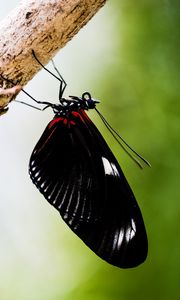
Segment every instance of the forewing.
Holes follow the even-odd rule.
[[[99,256],[114,265],[124,268],[133,267],[139,264],[145,260],[147,253],[147,239],[142,216],[133,194],[113,154],[97,129],[85,113],[82,110],[81,113],[72,112],[69,119],[57,118],[50,122],[33,151],[30,161],[29,171],[32,180],[40,191],[45,197],[60,213],[63,219],[76,234]]]
[[[139,208],[133,193],[116,159],[104,139],[95,126],[85,113],[83,113],[86,124],[91,135],[93,138],[91,142],[94,142],[94,146],[96,150],[96,153],[103,163],[104,171],[104,193],[102,192],[105,206],[103,211],[102,222],[99,222],[98,229],[95,230],[92,240],[96,239],[100,242],[99,247],[94,251],[101,257],[112,264],[124,268],[135,267],[144,261],[147,257],[148,245],[146,232],[141,212]]]

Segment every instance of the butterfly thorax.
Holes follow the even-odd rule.
[[[70,99],[61,98],[59,103],[57,104],[52,104],[51,106],[56,116],[66,117],[69,113],[73,111],[86,110],[93,109],[95,108],[97,103],[99,103],[99,101],[92,98],[90,94],[86,92],[87,93],[83,93],[82,97],[73,96],[69,96]]]

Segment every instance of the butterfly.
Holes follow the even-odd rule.
[[[57,76],[43,66],[33,51],[33,55],[38,63],[46,70],[59,80],[60,84],[59,95],[59,103],[55,104],[48,102],[37,101],[31,95],[30,97],[39,104],[45,105],[41,110],[51,107],[54,113],[54,118],[50,121],[36,145],[30,158],[29,167],[29,172],[31,180],[49,203],[58,211],[65,222],[70,228],[94,253],[107,262],[115,266],[122,268],[133,268],[144,262],[147,256],[148,248],[148,243],[146,231],[142,215],[132,190],[127,181],[117,160],[100,132],[85,112],[91,109],[95,109],[106,126],[118,142],[127,151],[121,142],[126,143],[110,125],[97,109],[96,105],[100,102],[92,98],[91,94],[87,92],[83,93],[81,97],[71,96],[67,99],[62,96],[67,85],[58,70],[54,67],[58,74]],[[147,164],[149,163],[128,146],[141,159]],[[128,152],[128,153],[141,167],[141,164]]]
[[[98,101],[92,98],[90,93],[84,93],[82,97],[70,96],[70,100],[64,99],[63,95],[66,85],[66,83],[59,73],[60,83],[59,104],[44,103],[48,107],[52,107],[55,115],[48,125],[34,149],[30,158],[29,169],[30,176],[33,182],[49,203],[56,208],[65,222],[78,237],[94,252],[100,257],[109,263],[121,268],[131,268],[140,264],[146,259],[148,246],[147,236],[141,212],[137,203],[134,195],[126,179],[118,162],[106,142],[97,128],[85,112],[90,109],[96,109],[96,105]],[[105,125],[109,125],[106,121]]]

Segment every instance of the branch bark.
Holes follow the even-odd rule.
[[[105,4],[106,0],[23,0],[0,24],[0,74],[12,81],[16,84],[17,82],[22,86],[26,84],[41,68],[32,56],[32,49],[34,50],[37,56],[45,66],[56,53],[62,47],[84,26],[101,7]],[[12,97],[6,92],[0,95],[0,111],[5,108]],[[12,87],[12,84],[0,78],[0,84],[3,89]]]

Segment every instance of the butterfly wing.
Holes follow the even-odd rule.
[[[98,130],[88,117],[84,111],[79,112],[71,112],[69,118],[56,117],[48,125],[36,146],[30,159],[29,170],[31,178],[34,183],[47,200],[59,211],[63,219],[74,232],[99,256],[103,259],[112,264],[122,268],[128,268],[136,266],[143,262],[147,255],[147,237],[141,213],[131,189],[116,159],[105,141]]]

